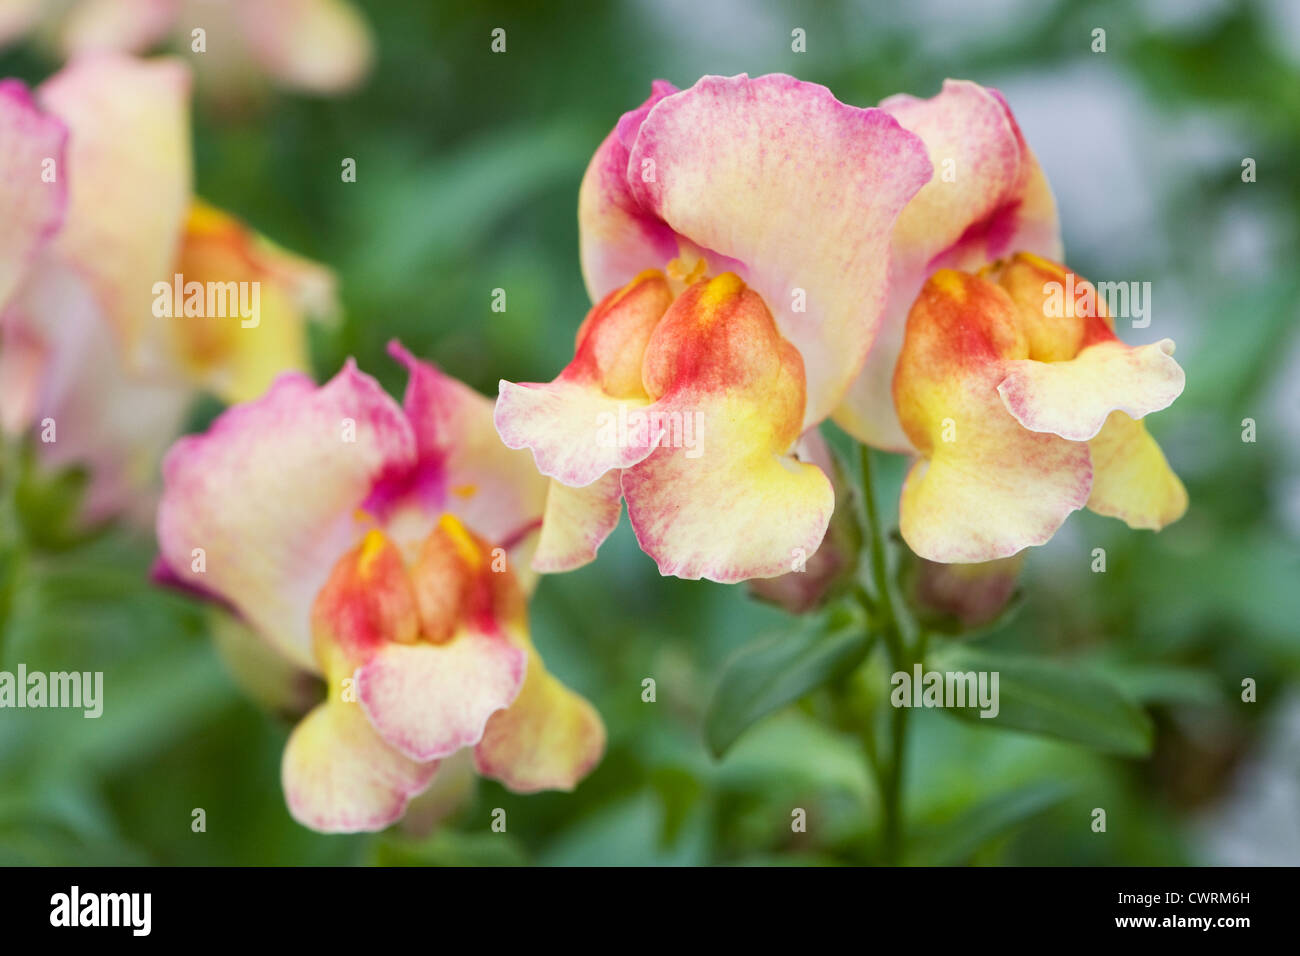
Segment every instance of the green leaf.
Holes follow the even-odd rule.
[[[919,865],[939,866],[963,864],[989,842],[1010,832],[1019,825],[1059,803],[1071,793],[1070,787],[1058,782],[1039,782],[998,794],[966,810],[955,817],[918,835],[908,853],[908,862]]]
[[[1225,696],[1216,675],[1210,672],[1177,666],[1165,666],[1157,664],[1113,664],[1101,663],[1102,669],[1115,684],[1132,699],[1144,704],[1190,704],[1202,706],[1222,705]]]
[[[538,192],[559,185],[578,184],[574,169],[580,169],[590,148],[588,132],[560,119],[543,124],[511,126],[474,138],[430,163],[426,158],[391,162],[376,177],[382,188],[349,208],[358,231],[370,239],[358,247],[363,250],[356,267],[372,282],[400,283],[409,270],[426,270],[433,264],[456,261],[490,234],[490,230]]]
[[[615,802],[572,817],[572,822],[547,844],[536,859],[537,864],[550,867],[594,866],[646,867],[651,866],[677,867],[702,865],[708,858],[708,808],[701,804],[693,810],[675,838],[669,843],[665,842],[666,812],[654,790],[647,789],[629,795]]]
[[[715,757],[721,757],[745,730],[770,713],[798,699],[818,687],[848,674],[866,657],[874,638],[861,614],[849,606],[838,606],[827,611],[793,634],[782,634],[758,641],[742,649],[725,665],[705,719],[705,740]]]
[[[19,585],[24,559],[24,554],[16,543],[0,541],[0,660],[4,659],[5,638],[10,617]]]
[[[91,539],[99,529],[84,529],[79,526],[79,513],[89,473],[79,466],[47,471],[38,467],[32,454],[28,451],[24,456],[22,471],[14,488],[14,502],[24,535],[35,547],[51,551],[62,551]]]
[[[1153,732],[1149,716],[1107,678],[1072,665],[1029,657],[992,652],[968,645],[951,645],[933,651],[927,663],[927,670],[946,672],[985,672],[998,674],[998,711],[995,717],[981,718],[979,708],[945,708],[945,713],[984,726],[1006,728],[1055,737],[1104,751],[1128,756],[1145,756],[1151,751]]]
[[[527,856],[519,843],[506,834],[492,833],[464,833],[441,827],[424,840],[414,840],[404,837],[397,831],[387,833],[372,844],[369,863],[378,866],[445,866],[454,867],[521,866],[528,862]]]
[[[876,795],[869,767],[860,745],[854,737],[835,730],[797,708],[787,708],[757,725],[729,750],[725,759],[715,764],[711,781],[718,790],[739,793],[761,793],[764,800],[779,802],[809,791],[828,796],[842,793],[863,806],[875,807]]]

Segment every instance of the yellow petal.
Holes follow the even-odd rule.
[[[175,314],[166,320],[175,345],[177,358],[190,380],[212,391],[228,403],[246,402],[262,394],[281,371],[308,369],[305,320],[328,317],[337,311],[332,274],[325,268],[280,249],[223,212],[197,199],[191,206],[174,272],[182,277],[182,302],[175,302],[174,277],[165,295],[175,312],[189,297],[188,289],[202,290],[202,315]]]
[[[566,687],[546,670],[539,654],[529,645],[527,675],[522,689],[512,705],[491,718],[475,751],[476,766],[481,774],[495,778],[515,792],[527,793],[542,790],[572,790],[602,757],[606,738],[604,726],[598,714],[589,702]]]
[[[622,496],[619,471],[606,474],[589,485],[577,488],[570,487],[554,479],[550,483],[538,546],[532,560],[533,569],[542,573],[556,573],[576,569],[594,560],[598,549],[617,524],[620,516]]]
[[[428,786],[438,766],[437,761],[417,763],[387,745],[371,726],[360,705],[339,699],[335,688],[332,697],[309,713],[291,734],[282,759],[282,784],[290,814],[300,823],[320,832],[335,833],[381,830],[401,817],[410,798]]]
[[[975,563],[1007,557],[1026,547],[1046,543],[1072,511],[1087,503],[1092,471],[1086,445],[1022,427],[1005,408],[997,391],[1009,364],[1026,357],[1028,347],[1010,297],[995,284],[964,273],[941,269],[928,281],[909,316],[905,343],[894,379],[895,401],[908,437],[923,455],[905,480],[900,505],[900,531],[917,555],[939,563]]]
[[[1158,530],[1181,517],[1188,507],[1188,495],[1181,481],[1169,466],[1161,450],[1141,421],[1135,421],[1120,410],[1111,413],[1099,434],[1088,443],[1092,457],[1094,476],[1088,508],[1098,513],[1119,518],[1134,528]]]

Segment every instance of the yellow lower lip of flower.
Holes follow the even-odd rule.
[[[1052,312],[1044,298],[1061,277],[1074,280],[1065,268],[1033,256],[1018,255],[981,276],[941,269],[927,282],[910,313],[893,384],[896,409],[911,442],[922,453],[903,486],[900,528],[910,547],[923,558],[940,563],[975,563],[1003,558],[1048,540],[1071,512],[1085,506],[1123,519],[1133,527],[1158,529],[1183,514],[1187,493],[1137,418],[1168,406],[1183,389],[1183,373],[1172,358],[1172,340],[1131,348],[1115,338],[1108,319],[1093,308]]]

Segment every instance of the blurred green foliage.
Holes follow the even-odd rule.
[[[1229,117],[1246,138],[1228,151],[1258,158],[1259,182],[1243,188],[1236,158],[1211,170],[1151,163],[1151,258],[1118,260],[1094,246],[1069,262],[1085,275],[1172,277],[1189,312],[1171,320],[1189,382],[1184,397],[1152,427],[1192,494],[1189,516],[1157,537],[1081,512],[1052,546],[1027,561],[1024,608],[1009,626],[977,640],[984,650],[1038,655],[1107,672],[1150,711],[1156,734],[1153,756],[1136,760],[918,712],[906,794],[916,863],[1173,864],[1198,860],[1188,816],[1216,802],[1300,667],[1297,545],[1282,519],[1285,479],[1296,461],[1270,400],[1295,340],[1297,287],[1293,258],[1300,200],[1300,57],[1274,43],[1264,3],[1198,4],[1197,18],[1171,26],[1146,15],[1156,5],[1109,2],[961,4],[961,18],[902,19],[889,4],[614,2],[471,4],[386,1],[366,4],[380,44],[377,70],[364,90],[338,101],[270,94],[251,111],[196,104],[196,188],[286,247],[332,265],[340,276],[347,320],[313,335],[315,370],[324,379],[350,354],[396,393],[403,382],[383,347],[393,337],[490,395],[499,379],[548,380],[565,362],[587,303],[577,264],[576,194],[587,159],[622,111],[641,102],[655,76],[686,86],[704,73],[784,71],[827,84],[843,101],[866,105],[899,90],[929,96],[949,74],[987,82],[1057,73],[1090,60],[1090,29],[1108,29],[1105,68],[1160,116]],[[97,722],[63,711],[0,712],[0,863],[798,864],[873,861],[879,802],[854,734],[828,722],[818,693],[758,724],[719,762],[707,751],[701,729],[724,660],[759,636],[791,630],[792,621],[732,587],[659,578],[624,524],[592,567],[543,581],[530,613],[537,641],[551,669],[595,702],[610,731],[607,757],[575,793],[518,797],[489,782],[433,835],[319,836],[294,825],[284,808],[277,767],[289,724],[251,704],[222,667],[199,608],[146,583],[153,542],[124,528],[73,541],[56,525],[61,487],[22,490],[16,451],[8,456],[0,542],[0,666],[104,671],[108,710]],[[1242,191],[1290,225],[1249,275],[1225,266],[1212,239]],[[0,56],[0,73],[39,82],[55,65],[22,48]],[[1107,129],[1084,129],[1076,143],[1080,166]],[[881,500],[893,508],[904,462],[894,460]],[[1107,807],[1110,827],[1104,839],[1087,827],[1092,807]],[[1258,680],[1260,704],[1238,704],[1241,677]],[[808,30],[808,54],[790,52],[790,29]],[[1088,571],[1091,548],[1107,549],[1107,574]],[[489,52],[490,30],[507,29],[508,53]],[[791,833],[791,808],[808,810],[808,833]],[[1259,421],[1260,441],[1241,443],[1242,418]],[[508,833],[489,831],[494,807],[507,810]],[[191,809],[206,809],[207,833],[190,832]],[[492,289],[507,289],[507,312],[490,311]],[[357,182],[340,181],[343,158],[357,159]],[[657,702],[641,701],[643,678],[656,678]],[[1090,214],[1107,217],[1107,195],[1094,196]],[[998,22],[970,24],[982,6]],[[1057,186],[1070,169],[1047,168]]]

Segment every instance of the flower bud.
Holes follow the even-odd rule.
[[[967,631],[983,627],[997,619],[1012,599],[1024,557],[1023,552],[1007,558],[972,564],[944,564],[917,557],[904,570],[903,593],[923,625],[949,633]]]

